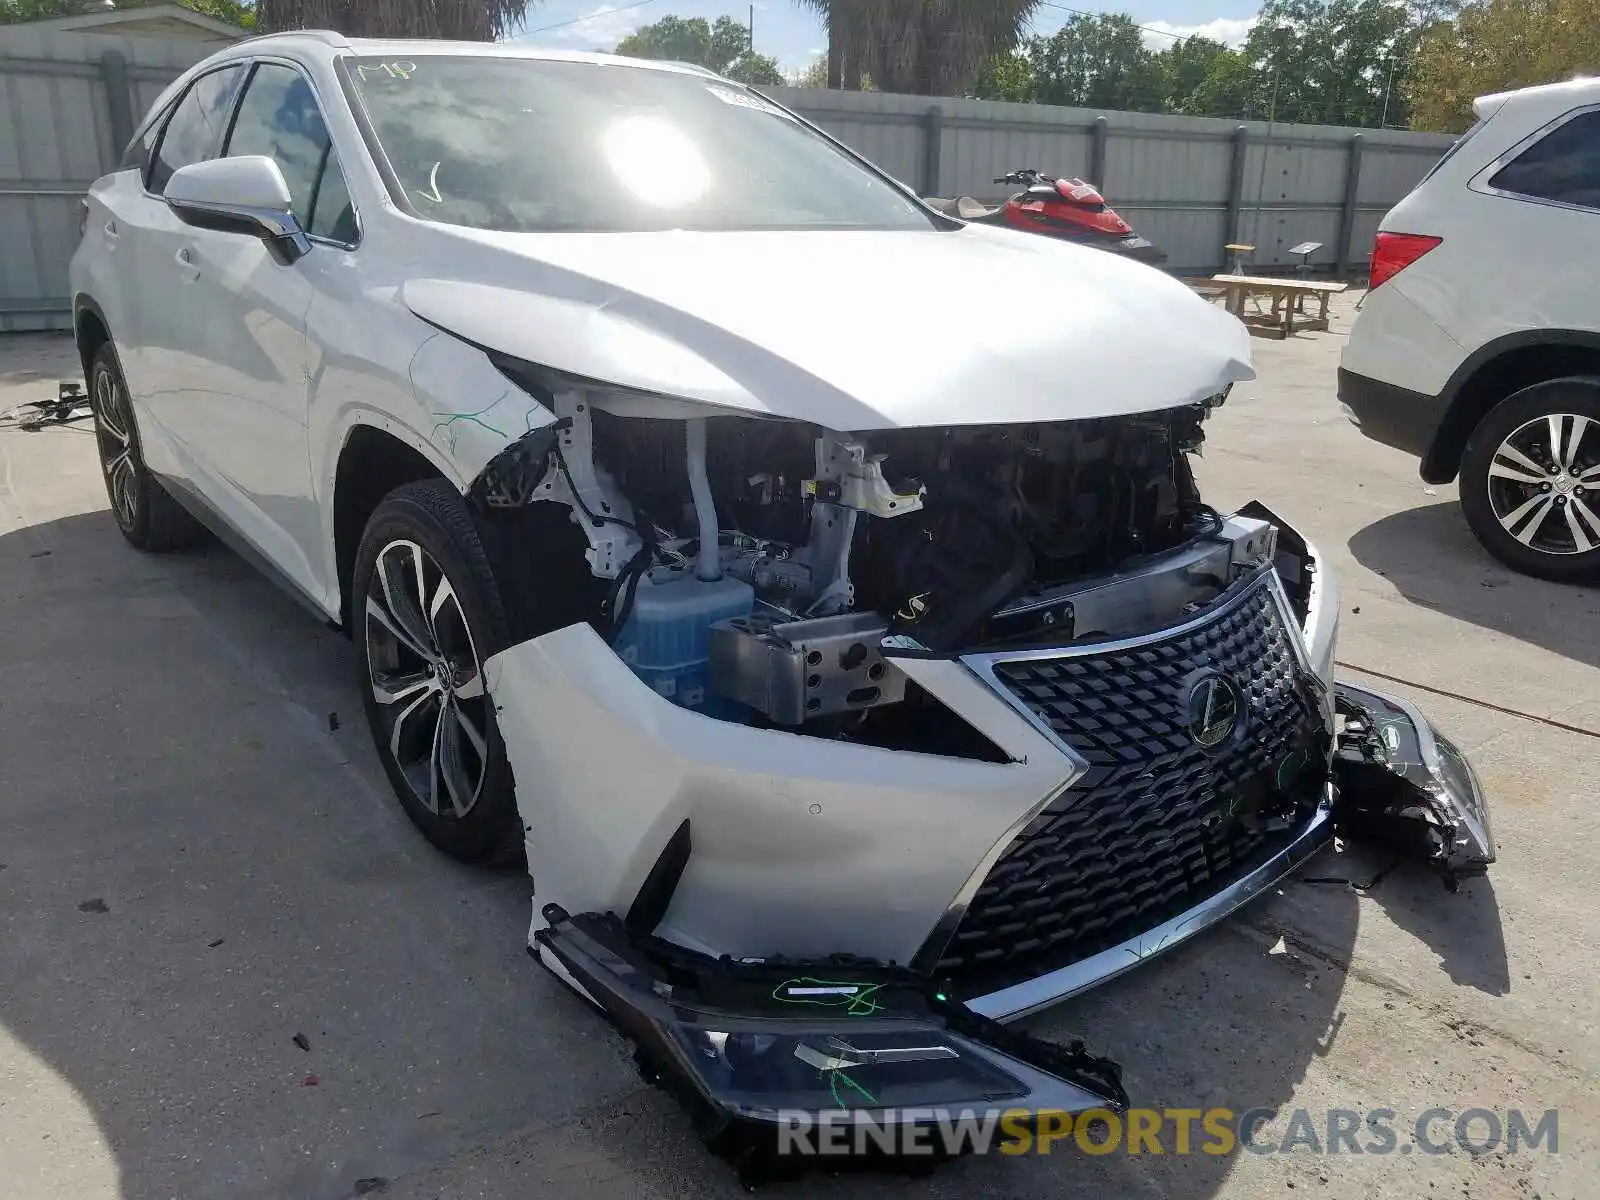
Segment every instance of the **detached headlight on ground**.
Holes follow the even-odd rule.
[[[1496,857],[1487,804],[1475,774],[1462,752],[1406,701],[1338,682],[1335,688],[1336,709],[1342,721],[1333,771],[1339,788],[1340,828],[1349,835],[1369,836],[1415,855],[1440,870],[1453,890],[1461,879],[1483,874]]]
[[[569,976],[633,1043],[644,1077],[676,1094],[710,1148],[737,1165],[747,1183],[798,1172],[819,1158],[926,1165],[1032,1129],[1044,1116],[1056,1121],[1094,1110],[1121,1112],[1128,1106],[1117,1065],[1089,1054],[1079,1045],[1059,1046],[1001,1026],[946,998],[927,980],[903,969],[846,959],[822,962],[738,962],[712,959],[630,931],[614,916],[546,911],[549,926],[537,935],[543,961]]]

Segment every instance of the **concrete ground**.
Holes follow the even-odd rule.
[[[109,517],[88,431],[0,432],[0,1181],[5,1196],[37,1198],[275,1197],[692,1197],[740,1195],[729,1171],[703,1154],[672,1105],[638,1083],[619,1041],[526,957],[527,880],[454,866],[421,842],[391,799],[363,728],[351,649],[222,548],[156,559],[128,549]],[[1283,1109],[1259,1143],[1284,1140],[1295,1107],[1325,1131],[1327,1109],[1392,1109],[1401,1147],[1426,1109],[1558,1110],[1559,1154],[1313,1154],[1184,1155],[1076,1155],[960,1162],[925,1182],[812,1180],[774,1194],[972,1197],[1317,1197],[1590,1199],[1600,1192],[1596,879],[1600,877],[1600,591],[1520,579],[1492,563],[1469,536],[1449,487],[1425,488],[1407,457],[1364,441],[1340,416],[1332,390],[1347,302],[1332,333],[1256,344],[1260,381],[1239,389],[1213,423],[1201,475],[1212,502],[1229,507],[1257,495],[1317,541],[1343,580],[1342,662],[1353,679],[1392,675],[1471,755],[1493,800],[1501,863],[1453,897],[1429,876],[1397,870],[1364,895],[1325,880],[1367,879],[1387,864],[1380,855],[1328,854],[1274,896],[1161,960],[1030,1023],[1043,1035],[1077,1035],[1123,1064],[1134,1103],[1171,1108]],[[65,338],[0,340],[0,409],[47,395],[76,369]]]

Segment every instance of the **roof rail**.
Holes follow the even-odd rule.
[[[686,61],[674,60],[654,60],[661,62],[665,65],[683,69],[687,71],[714,78],[723,78],[714,71],[700,64]]]
[[[239,40],[235,45],[288,37],[304,37],[319,41],[329,46],[344,47],[348,45],[348,40],[344,35],[335,31],[319,29],[299,29],[278,31],[253,35]]]

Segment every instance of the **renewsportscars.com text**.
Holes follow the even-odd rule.
[[[1153,1155],[1311,1154],[1316,1155],[1427,1155],[1559,1152],[1559,1111],[1530,1112],[1472,1107],[1457,1109],[1439,1107],[1406,1117],[1388,1108],[1307,1110],[1199,1108],[1132,1109],[1122,1115],[1100,1108],[1080,1114],[1002,1110],[966,1111],[956,1116],[911,1108],[871,1113],[850,1110],[782,1113],[778,1125],[778,1150],[783,1154],[816,1155],[997,1153],[1011,1155],[1059,1153]]]

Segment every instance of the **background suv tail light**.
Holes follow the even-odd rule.
[[[1375,239],[1370,271],[1369,290],[1373,290],[1419,259],[1442,242],[1441,238],[1434,236],[1386,232],[1378,232]]]

